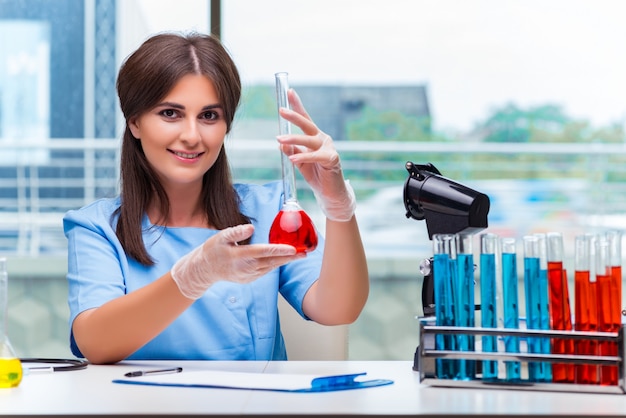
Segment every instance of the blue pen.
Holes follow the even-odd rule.
[[[141,370],[129,372],[124,375],[127,377],[138,377],[150,375],[163,374],[167,374],[178,373],[182,372],[183,368],[181,367],[174,367],[176,368],[161,369],[145,370]]]
[[[519,329],[518,287],[518,281],[516,255],[516,242],[515,238],[506,237],[501,239],[502,253],[502,276],[503,294],[504,316],[504,328],[510,328]],[[515,382],[521,380],[521,364],[517,361],[505,361],[506,376],[506,380]],[[520,348],[519,337],[508,336],[504,338],[505,352],[520,353]]]

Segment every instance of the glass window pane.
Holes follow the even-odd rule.
[[[574,234],[626,227],[626,155],[624,151],[626,60],[621,52],[626,33],[622,20],[626,6],[621,0],[568,0],[509,2],[494,0],[389,0],[385,2],[370,0],[222,0],[221,36],[241,71],[244,93],[234,129],[227,141],[236,181],[262,182],[279,179],[280,160],[274,139],[277,128],[273,73],[285,70],[317,125],[335,138],[344,169],[359,196],[358,217],[370,265],[372,291],[364,314],[350,329],[350,359],[411,359],[417,341],[415,316],[421,314],[419,262],[432,254],[425,222],[407,218],[403,200],[407,161],[434,164],[445,176],[490,195],[489,232],[515,236],[549,230],[563,231],[569,256],[573,256]],[[210,28],[210,0],[0,0],[0,251],[9,255],[9,274],[22,280],[12,302],[11,331],[22,332],[11,339],[24,355],[67,353],[65,313],[65,242],[60,221],[64,212],[118,192],[118,142],[123,125],[115,90],[116,73],[123,59],[151,34],[166,30],[207,32]],[[321,230],[324,221],[307,186],[299,179],[299,198]],[[40,330],[58,330],[48,335]]]

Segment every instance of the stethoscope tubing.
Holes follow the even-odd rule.
[[[88,366],[89,362],[87,360],[73,359],[49,358],[19,358],[21,363],[31,363],[50,364],[50,366],[38,366],[28,367],[28,371],[51,371],[55,372],[68,371],[72,371],[84,369]]]

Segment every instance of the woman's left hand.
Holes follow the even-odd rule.
[[[300,128],[302,134],[281,135],[276,138],[281,145],[281,149],[298,169],[313,191],[327,218],[336,221],[349,221],[353,216],[356,204],[354,192],[348,182],[344,180],[340,159],[331,137],[319,129],[308,114],[295,90],[290,89],[288,93],[289,101],[292,109],[281,108],[279,112],[282,117]]]

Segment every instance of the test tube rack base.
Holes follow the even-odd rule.
[[[434,325],[430,318],[422,318],[419,322],[420,336],[416,356],[421,384],[439,387],[450,387],[544,391],[626,394],[625,366],[624,325],[616,332],[597,332],[492,328],[445,326]],[[483,379],[479,372],[472,379],[439,378],[437,372],[437,360],[473,360],[477,361],[492,360],[501,364],[505,362],[518,362],[526,366],[532,362],[547,362],[551,364],[563,364],[609,366],[617,367],[617,384],[612,385],[550,382],[535,382],[525,378],[510,380],[500,375],[494,379]],[[569,354],[539,354],[524,352],[508,352],[462,351],[437,349],[435,341],[437,335],[453,335],[496,336],[500,339],[507,337],[517,337],[524,340],[531,338],[549,338],[596,341],[607,341],[617,345],[617,356]]]

